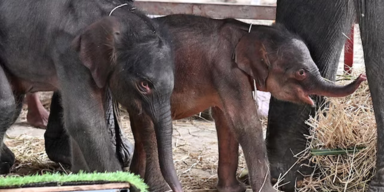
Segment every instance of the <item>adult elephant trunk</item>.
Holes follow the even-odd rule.
[[[174,192],[181,192],[182,188],[177,176],[173,162],[172,147],[172,134],[173,130],[171,114],[170,103],[166,103],[161,107],[159,107],[160,111],[155,112],[154,116],[154,126],[156,134],[160,167],[163,177]]]
[[[321,77],[319,78],[313,78],[316,80],[312,81],[313,83],[312,90],[309,90],[309,94],[314,95],[318,95],[330,97],[343,97],[351,94],[358,88],[361,83],[362,82],[366,80],[366,76],[361,74],[361,75],[351,83],[346,85],[337,85],[332,82]]]

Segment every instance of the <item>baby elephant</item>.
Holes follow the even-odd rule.
[[[271,186],[262,128],[252,96],[253,84],[254,80],[258,90],[269,92],[277,99],[298,103],[314,105],[310,95],[317,95],[339,97],[353,93],[366,78],[362,74],[351,84],[344,86],[338,86],[322,78],[318,69],[312,59],[307,47],[300,38],[290,33],[283,27],[278,25],[270,26],[251,25],[232,19],[217,20],[198,16],[186,15],[172,15],[154,19],[159,23],[168,27],[171,34],[175,58],[175,85],[171,100],[171,109],[173,119],[185,118],[211,107],[216,125],[219,144],[218,190],[222,192],[234,192],[245,191],[245,187],[236,179],[236,172],[238,164],[238,145],[242,146],[249,171],[250,181],[253,191],[262,191],[266,192],[275,191]],[[130,110],[131,124],[135,139],[135,151],[131,166],[131,171],[142,176],[149,185],[152,191],[164,191],[169,188],[162,178],[158,163],[158,159],[154,129],[150,117]]]
[[[267,26],[251,25],[232,19],[217,20],[198,16],[186,15],[172,15],[154,19],[160,24],[168,27],[173,47],[175,58],[175,77],[174,90],[171,97],[171,109],[173,119],[179,119],[191,116],[212,106],[213,116],[215,120],[219,144],[218,191],[223,192],[234,192],[245,191],[244,185],[237,180],[236,173],[238,162],[238,154],[239,143],[242,147],[249,171],[250,181],[253,191],[269,192],[274,190],[271,185],[262,128],[254,101],[251,93],[254,87],[254,80],[258,90],[270,92],[275,98],[296,103],[315,105],[309,95],[338,96],[345,96],[354,92],[361,82],[365,80],[365,76],[361,75],[351,84],[344,86],[338,86],[322,78],[305,44],[296,36],[290,33],[281,26]],[[164,161],[165,156],[158,156],[156,135],[153,122],[150,115],[128,108],[135,141],[135,150],[131,165],[131,171],[141,176],[150,187],[150,191],[166,191],[179,180],[172,172],[159,162],[159,157]],[[167,146],[163,151],[172,151],[171,146]]]

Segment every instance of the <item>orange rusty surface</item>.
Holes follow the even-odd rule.
[[[350,33],[349,38],[346,39],[344,50],[344,69],[345,73],[350,74],[352,70],[353,65],[354,49],[354,25],[352,25],[352,28]]]

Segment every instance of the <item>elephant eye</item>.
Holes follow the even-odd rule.
[[[149,83],[146,81],[141,81],[140,83],[139,81],[137,88],[138,86],[139,91],[143,93],[149,93],[150,91]]]
[[[295,78],[298,80],[302,80],[306,78],[306,73],[304,69],[301,69],[297,71],[295,75]]]
[[[305,75],[305,73],[304,69],[300,69],[298,72],[298,74],[302,76],[303,75]]]

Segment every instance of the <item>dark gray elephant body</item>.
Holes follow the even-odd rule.
[[[1,13],[0,23],[1,25],[1,47],[0,58],[1,62],[1,66],[5,71],[5,76],[8,82],[4,81],[1,82],[2,89],[11,89],[15,94],[39,91],[59,90],[60,89],[64,91],[67,97],[72,97],[82,99],[80,95],[82,89],[86,92],[92,93],[94,88],[91,83],[91,78],[85,67],[79,64],[78,57],[75,50],[71,48],[72,39],[82,31],[85,27],[103,16],[107,16],[111,9],[120,4],[115,4],[107,2],[100,2],[91,4],[84,7],[84,3],[71,1],[41,1],[37,3],[28,1],[2,1],[0,5]],[[119,170],[121,168],[115,154],[109,146],[97,146],[105,150],[107,156],[112,156],[109,162],[94,162],[95,164],[88,162],[85,164],[94,164],[83,167],[86,171],[87,169],[98,170]],[[73,122],[76,118],[70,118],[69,125],[74,127],[67,130],[78,131],[82,130],[77,122]],[[69,109],[76,105],[76,101],[65,101]],[[76,6],[83,8],[83,12],[89,14],[79,15],[80,10],[71,9]],[[100,129],[105,126],[105,122],[97,120],[96,121]],[[17,114],[17,112],[6,111],[10,114],[1,114],[4,116]],[[77,87],[69,84],[74,83],[73,80],[79,82]],[[102,110],[95,112],[98,114],[104,116]],[[76,78],[80,73],[84,79]],[[86,94],[82,97],[86,97],[90,100],[90,95]],[[4,130],[8,127],[3,125],[0,129]],[[104,137],[102,132],[100,135],[96,134],[95,136]],[[101,164],[100,168],[96,168],[97,164]],[[17,105],[16,99],[13,105]],[[77,111],[71,111],[73,115]],[[86,125],[88,120],[84,120]],[[88,129],[85,124],[84,129]],[[90,145],[93,141],[88,141]],[[72,82],[68,80],[72,78]],[[100,138],[101,141],[106,140]],[[89,151],[93,151],[90,147]],[[87,83],[82,84],[83,81]]]
[[[171,145],[172,126],[170,112],[170,96],[173,89],[174,68],[171,48],[167,36],[166,31],[142,13],[131,6],[129,1],[117,0],[46,0],[38,1],[16,0],[0,1],[0,134],[1,160],[12,161],[12,157],[3,142],[3,137],[7,129],[14,121],[20,110],[20,102],[18,98],[23,94],[39,91],[60,91],[65,131],[70,135],[71,165],[73,171],[115,171],[123,169],[116,150],[111,143],[106,121],[110,104],[107,92],[109,89],[114,99],[128,109],[147,114],[155,123],[156,131],[159,136],[159,149],[165,149]],[[172,154],[166,151],[159,154],[167,162],[172,162]],[[0,172],[7,172],[12,162],[2,162]],[[173,165],[162,161],[162,166],[168,166],[166,170],[174,173]],[[173,189],[181,188],[177,182],[170,184]],[[127,2],[116,10],[113,9]]]
[[[285,25],[287,29],[300,36],[307,45],[315,62],[323,76],[329,79],[335,79],[335,77],[342,47],[349,32],[357,13],[359,20],[364,51],[364,55],[368,80],[373,100],[375,114],[378,130],[378,143],[377,166],[378,170],[376,176],[372,182],[370,188],[371,191],[382,191],[384,186],[384,142],[383,144],[384,114],[382,96],[384,93],[384,81],[382,77],[384,73],[384,55],[383,51],[384,47],[384,2],[375,0],[363,1],[326,0],[320,1],[313,0],[309,1],[303,0],[278,0],[277,5],[277,15],[276,22]],[[304,122],[309,116],[314,114],[316,110],[306,106],[301,106],[276,100],[272,98],[270,107],[267,136],[267,146],[272,178],[278,178],[280,174],[286,173],[297,160],[293,155],[298,153],[305,149],[307,140],[303,137],[309,133],[308,127]],[[313,170],[295,165],[288,173],[285,177],[284,182],[290,182],[282,188],[286,191],[294,191],[295,181],[301,179],[303,174],[309,173]],[[324,101],[321,97],[316,99],[318,105]]]

